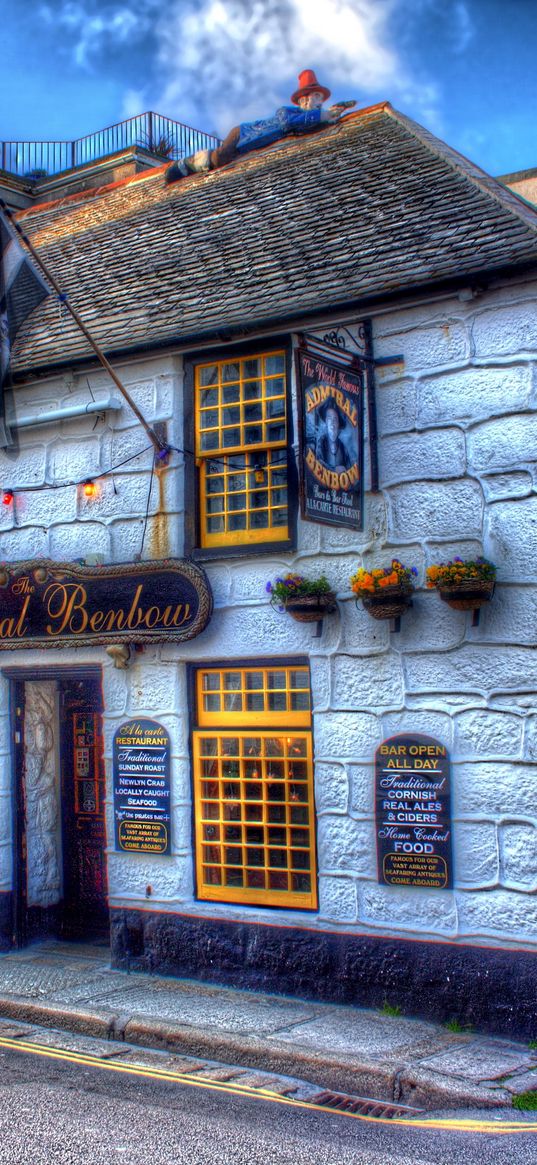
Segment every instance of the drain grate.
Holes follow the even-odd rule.
[[[324,1091],[309,1098],[311,1103],[343,1112],[358,1114],[378,1118],[391,1119],[420,1114],[425,1110],[373,1099],[354,1096],[328,1091]]]

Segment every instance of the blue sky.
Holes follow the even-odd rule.
[[[537,0],[129,0],[35,0],[31,4],[0,0],[0,26],[2,30],[2,67],[0,71],[0,139],[35,140],[78,137],[148,108],[222,136],[233,124],[269,113],[278,105],[288,101],[301,68],[316,68],[318,78],[332,89],[333,98],[355,98],[359,106],[387,99],[494,175],[537,166],[537,71],[534,64],[537,39]]]

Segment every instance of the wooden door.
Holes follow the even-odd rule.
[[[11,697],[12,751],[15,776],[13,798],[13,855],[14,859],[13,876],[13,939],[14,945],[21,948],[26,945],[28,935],[27,916],[27,868],[26,817],[24,771],[24,721],[25,689],[23,681],[16,681],[11,683]]]
[[[62,929],[65,937],[78,938],[109,935],[109,920],[106,862],[106,835],[104,811],[105,784],[102,739],[102,705],[100,685],[96,678],[89,676],[77,681],[62,680],[60,684],[62,823],[64,892]]]

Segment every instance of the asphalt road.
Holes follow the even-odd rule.
[[[537,1161],[537,1133],[524,1129],[524,1117],[514,1117],[521,1131],[509,1134],[432,1129],[415,1125],[403,1128],[300,1107],[203,1087],[161,1081],[5,1049],[0,1054],[0,1165],[112,1165],[122,1161],[134,1165],[362,1165],[484,1165],[534,1165]],[[491,1112],[480,1116],[500,1130],[511,1113],[494,1120]]]

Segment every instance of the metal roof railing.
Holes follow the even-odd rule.
[[[189,155],[200,149],[214,148],[221,143],[218,138],[153,112],[146,112],[72,141],[0,141],[0,168],[12,174],[33,179],[51,175],[92,162],[130,146],[140,146],[164,158],[177,158]]]

